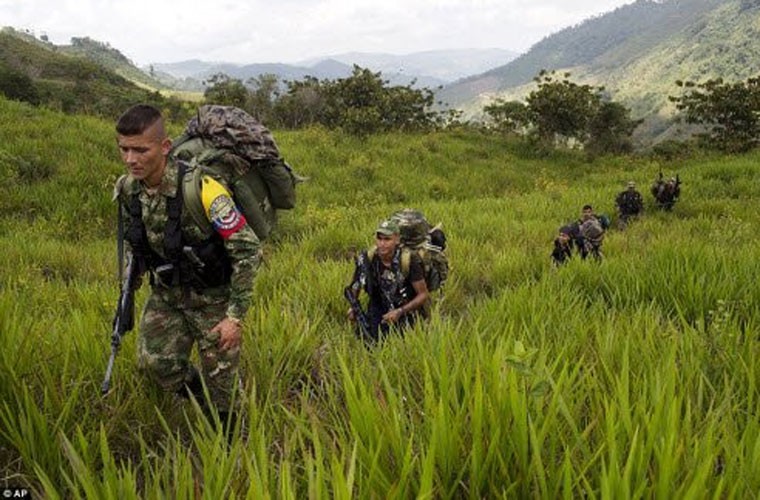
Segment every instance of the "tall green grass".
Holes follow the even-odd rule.
[[[460,132],[413,136],[389,135],[360,140],[318,129],[275,134],[286,157],[309,181],[299,186],[299,208],[281,216],[279,229],[268,243],[244,331],[242,418],[230,447],[193,405],[162,394],[144,380],[134,364],[135,334],[127,336],[115,367],[112,393],[102,399],[99,389],[109,350],[110,324],[118,291],[110,184],[120,172],[110,123],[33,110],[0,100],[0,164],[7,182],[2,185],[0,234],[0,485],[23,485],[49,498],[461,498],[574,498],[752,498],[760,489],[760,420],[758,352],[760,253],[756,239],[760,226],[753,204],[760,193],[758,155],[700,158],[678,165],[633,158],[609,158],[588,164],[571,153],[540,158],[491,136]],[[380,219],[407,205],[419,208],[448,231],[452,278],[437,298],[433,320],[370,351],[353,337],[340,291],[350,278],[354,252],[371,243],[372,231]],[[681,173],[684,197],[669,214],[651,207],[625,231],[610,230],[604,244],[605,260],[600,264],[575,260],[556,270],[549,265],[551,242],[559,225],[575,218],[585,202],[611,215],[614,196],[632,178],[644,191],[660,170]],[[34,174],[32,164],[55,165]],[[19,174],[20,159],[32,173]]]

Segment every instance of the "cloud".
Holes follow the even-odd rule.
[[[522,51],[548,34],[624,4],[626,0],[573,1],[559,0],[361,0],[302,0],[254,1],[208,0],[193,3],[186,0],[134,0],[127,2],[112,0],[0,0],[0,17],[4,24],[23,29],[31,29],[38,35],[44,32],[55,44],[67,43],[72,36],[86,36],[110,44],[138,63],[170,62],[193,58],[244,63],[263,62],[292,62],[308,58],[353,51],[404,53],[449,48],[496,47]]]

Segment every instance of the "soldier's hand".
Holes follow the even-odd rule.
[[[349,321],[354,322],[356,321],[356,317],[354,313],[353,309],[349,308],[347,312],[347,316],[349,320]]]
[[[242,335],[242,327],[240,321],[229,317],[226,317],[211,329],[211,333],[219,333],[219,348],[224,351],[240,346]]]
[[[402,308],[396,308],[384,314],[382,318],[383,322],[392,324],[397,322],[403,314]]]

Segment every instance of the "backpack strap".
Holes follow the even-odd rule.
[[[411,250],[405,247],[402,247],[400,261],[400,268],[404,278],[407,278],[409,275],[412,252]]]
[[[187,171],[182,181],[182,200],[186,209],[196,226],[204,232],[207,237],[213,233],[213,227],[210,225],[202,203],[202,182],[203,170],[195,161],[189,164],[185,162],[177,162],[186,165]]]
[[[399,260],[399,268],[404,278],[407,278],[409,274],[411,259],[411,257],[413,250],[405,246],[402,245]],[[367,256],[369,263],[373,262],[377,250],[377,246],[373,246],[367,250]]]
[[[164,251],[166,259],[174,265],[173,272],[174,274],[173,283],[180,283],[180,263],[184,244],[181,229],[181,217],[183,205],[183,196],[179,192],[172,198],[167,198],[166,207],[167,219],[164,234]],[[183,162],[178,162],[178,188],[183,183],[187,168],[187,163]]]

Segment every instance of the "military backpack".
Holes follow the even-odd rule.
[[[270,131],[256,119],[241,109],[232,106],[204,105],[199,108],[196,116],[189,121],[182,135],[174,141],[171,155],[175,158],[189,163],[191,168],[183,183],[184,202],[189,213],[200,227],[208,227],[200,195],[205,176],[223,181],[232,191],[233,198],[259,239],[266,239],[276,222],[276,209],[293,209],[296,202],[295,186],[301,179],[282,158]]]
[[[448,278],[449,264],[445,251],[446,245],[446,236],[439,224],[432,228],[422,212],[408,208],[392,214],[391,219],[396,221],[399,226],[401,245],[420,256],[423,263],[426,283],[429,291],[435,291],[442,287]],[[404,258],[402,253],[401,267],[404,274],[408,274],[409,258]]]

